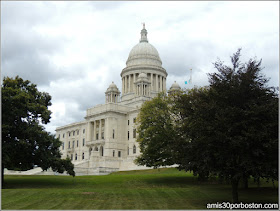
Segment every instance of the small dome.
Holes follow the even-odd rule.
[[[139,78],[147,78],[147,75],[144,73],[140,73],[138,77]]]
[[[177,82],[175,80],[170,89],[170,91],[181,90],[181,86],[180,88],[179,84],[175,83]]]
[[[148,78],[146,73],[141,73],[138,75],[137,82],[149,82]]]
[[[114,83],[113,81],[108,88],[106,92],[111,92],[111,91],[115,92],[119,92],[118,88],[117,87]]]

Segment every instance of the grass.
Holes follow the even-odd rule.
[[[97,209],[101,210],[104,209],[135,209],[139,210],[150,209],[206,209],[206,203],[227,202],[231,202],[231,189],[230,185],[224,184],[219,184],[215,181],[201,183],[192,174],[179,171],[175,169],[167,169],[138,171],[120,172],[104,176],[79,176],[74,178],[69,176],[5,176],[5,189],[2,189],[2,209],[9,209],[16,210],[23,209],[27,210],[34,209],[38,210],[42,209],[47,210],[51,209],[62,210],[88,209],[92,210]],[[247,203],[251,202],[260,203],[278,203],[278,182],[276,185],[277,188],[273,188],[271,183],[262,182],[259,188],[250,179],[248,191],[241,188],[239,192],[240,201]]]

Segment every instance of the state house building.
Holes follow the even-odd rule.
[[[87,109],[84,121],[63,126],[56,128],[56,135],[62,143],[61,149],[62,158],[69,157],[75,166],[75,171],[81,174],[97,174],[103,171],[120,171],[142,169],[146,167],[134,165],[134,160],[140,153],[139,145],[136,141],[136,118],[139,112],[141,106],[144,102],[153,98],[160,92],[166,92],[166,79],[168,74],[162,66],[162,62],[158,52],[155,47],[148,42],[147,35],[147,31],[144,24],[141,33],[140,42],[131,49],[126,63],[126,67],[121,71],[122,87],[122,93],[113,82],[109,86],[105,92],[105,104],[95,106]],[[175,81],[168,92],[179,90],[181,88]]]

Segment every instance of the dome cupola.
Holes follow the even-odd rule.
[[[181,86],[180,88],[179,84],[175,83],[177,82],[175,80],[174,82],[171,86],[168,92],[169,94],[179,91],[181,91]]]
[[[106,97],[106,103],[115,103],[119,102],[120,92],[116,85],[115,85],[113,81],[111,85],[110,83],[110,85],[107,89],[105,93]]]

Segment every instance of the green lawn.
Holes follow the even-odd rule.
[[[206,204],[227,201],[231,202],[231,189],[230,185],[224,184],[219,184],[215,181],[201,183],[192,174],[178,171],[175,169],[161,169],[159,170],[150,170],[140,171],[120,172],[104,176],[78,176],[74,178],[69,176],[5,176],[5,189],[2,189],[2,209],[11,209],[15,210],[24,209],[28,210],[33,209],[45,209],[43,210],[54,209],[61,210],[66,209],[70,210],[77,209],[143,209],[206,209]],[[261,182],[261,187],[259,187],[250,180],[248,190],[240,189],[239,191],[240,201],[244,202],[267,203],[278,203],[278,183],[276,184],[277,188],[273,188],[271,183]]]

